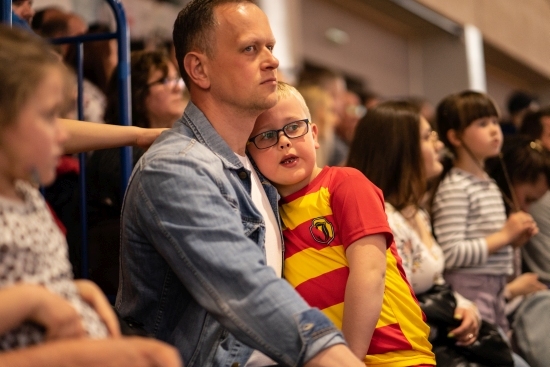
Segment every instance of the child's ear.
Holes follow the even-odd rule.
[[[315,149],[318,149],[320,147],[317,136],[318,134],[318,129],[316,124],[312,123],[311,122],[310,129],[311,127],[312,136],[314,141],[314,145]]]
[[[190,79],[202,89],[208,89],[210,86],[210,82],[208,74],[208,59],[206,55],[198,52],[190,52],[185,55],[183,62],[184,67]]]
[[[451,129],[447,131],[447,138],[448,140],[453,146],[458,147],[462,145],[462,143],[456,131],[457,130]]]

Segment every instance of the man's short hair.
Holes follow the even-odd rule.
[[[212,32],[214,27],[218,25],[214,15],[214,8],[227,3],[249,3],[256,4],[255,0],[192,0],[185,8],[180,11],[174,25],[173,34],[173,39],[178,66],[186,85],[191,86],[190,79],[184,68],[183,61],[186,54],[192,51],[199,51],[204,53],[211,59],[214,54]]]

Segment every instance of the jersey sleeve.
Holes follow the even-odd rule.
[[[393,235],[389,226],[385,211],[384,200],[381,190],[370,181],[359,171],[351,168],[343,168],[341,174],[333,180],[334,186],[331,192],[331,205],[337,226],[340,230],[341,239],[345,248],[361,238],[369,235],[382,234],[386,237],[386,245],[388,249],[393,240]]]

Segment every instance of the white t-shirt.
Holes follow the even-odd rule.
[[[268,266],[271,266],[275,271],[278,277],[282,277],[282,239],[278,227],[276,218],[260,180],[248,157],[237,155],[245,168],[251,172],[251,194],[252,200],[264,219],[266,228],[265,243],[266,261]],[[244,367],[258,367],[276,364],[274,361],[259,351],[255,350]]]

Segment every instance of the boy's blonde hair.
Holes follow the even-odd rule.
[[[277,86],[277,96],[279,101],[293,97],[297,99],[310,122],[311,122],[311,115],[307,105],[303,97],[297,89],[291,85],[282,81],[278,81]]]
[[[59,57],[45,41],[27,31],[10,28],[0,23],[0,130],[10,125],[16,121],[25,103],[52,68],[57,68],[62,72],[66,82],[70,80],[68,70],[62,63]]]

